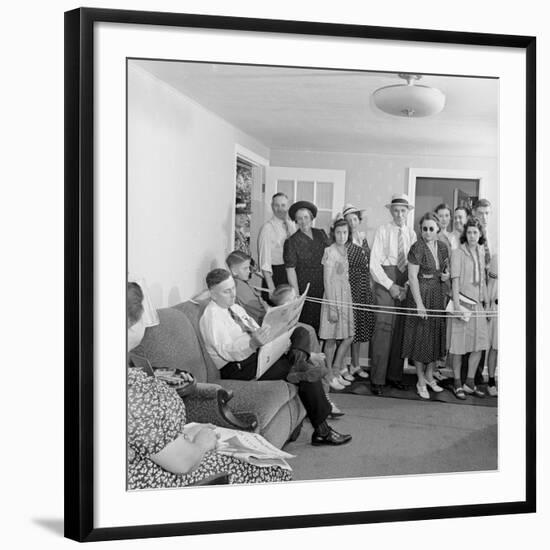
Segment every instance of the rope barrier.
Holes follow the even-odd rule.
[[[332,301],[322,298],[305,297],[307,302],[325,304],[330,306],[341,307],[346,305],[356,310],[377,313],[384,313],[396,315],[415,316],[419,314],[417,308],[409,308],[398,306],[380,306],[368,304],[359,304],[351,302],[346,302]],[[463,318],[465,313],[446,312],[446,310],[432,309],[426,309],[426,317],[441,318]],[[474,310],[470,312],[470,317],[479,318],[498,317],[498,310],[488,310],[478,311]],[[386,309],[393,310],[397,309],[402,311],[378,311],[379,307]]]
[[[318,298],[306,296],[305,300],[311,303],[318,303],[336,307],[349,306],[353,309],[361,311],[376,313],[385,313],[394,315],[415,316],[419,314],[417,308],[410,308],[403,306],[387,306],[375,304],[364,304],[351,302],[333,301],[323,298]],[[436,318],[464,318],[464,313],[449,312],[444,309],[432,309],[426,308],[426,316]],[[493,318],[498,317],[498,310],[485,310],[481,311],[473,310],[470,313],[470,317],[479,318]],[[257,287],[252,287],[262,292],[267,290],[265,288]]]

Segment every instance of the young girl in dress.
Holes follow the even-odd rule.
[[[321,339],[325,340],[324,350],[327,364],[331,370],[328,382],[333,389],[340,390],[351,383],[342,378],[343,362],[346,353],[353,339],[354,327],[351,290],[349,282],[349,269],[347,251],[350,235],[348,223],[344,218],[338,218],[331,229],[333,244],[326,248],[322,261],[324,278],[324,298],[328,303],[322,303],[319,335]]]

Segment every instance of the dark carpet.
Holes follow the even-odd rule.
[[[452,390],[454,380],[450,378],[437,383],[445,390],[442,392],[437,393],[428,388],[430,395],[430,401],[460,405],[480,406],[491,407],[497,407],[498,403],[498,398],[487,395],[485,397],[469,396],[468,394],[465,400],[461,400],[456,398]],[[402,383],[410,387],[406,390],[398,390],[389,386],[384,386],[382,398],[392,398],[423,401],[428,401],[421,398],[416,391],[416,386],[417,378],[415,374],[408,374],[404,374]],[[344,389],[339,391],[331,389],[331,393],[338,394],[349,393],[359,395],[373,396],[370,387],[370,381],[366,380],[357,380]],[[479,385],[478,388],[486,393],[486,385]]]

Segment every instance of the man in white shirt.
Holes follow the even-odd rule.
[[[406,194],[393,195],[391,203],[386,205],[392,216],[392,221],[379,227],[376,231],[370,259],[370,272],[373,280],[376,306],[399,306],[405,297],[408,283],[407,258],[410,247],[416,240],[416,233],[406,225],[408,213],[413,207],[409,202]],[[374,395],[382,395],[382,387],[387,383],[400,391],[408,388],[402,384],[403,362],[401,355],[404,316],[394,315],[390,309],[381,309],[375,316],[375,327],[371,343],[372,349],[371,389]]]
[[[258,250],[259,266],[264,277],[264,288],[267,288],[270,295],[278,285],[288,283],[283,258],[283,249],[284,241],[296,231],[296,227],[293,221],[289,219],[288,212],[289,201],[286,194],[279,192],[272,197],[271,207],[274,216],[266,222],[261,228],[258,239]]]
[[[219,370],[222,379],[252,380],[256,377],[258,354],[258,349],[268,341],[268,330],[258,325],[235,300],[236,295],[234,279],[228,271],[223,269],[216,269],[208,273],[206,280],[211,299],[200,320],[200,330],[208,353]],[[332,409],[323,390],[320,378],[315,381],[308,381],[308,371],[303,369],[304,377],[297,382],[299,396],[314,429],[311,441],[313,445],[341,445],[351,440],[351,435],[341,434],[333,430],[326,421]],[[294,366],[299,367],[298,362],[307,360],[310,355],[310,339],[307,330],[298,326],[293,332],[291,338],[291,350],[280,358],[261,376],[259,380],[286,380]]]

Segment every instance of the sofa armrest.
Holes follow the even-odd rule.
[[[255,414],[248,412],[234,412],[229,409],[228,402],[233,398],[233,392],[227,390],[216,384],[204,383],[197,383],[196,389],[193,393],[181,396],[185,404],[189,421],[203,423],[211,423],[223,427],[247,431],[256,431],[258,428],[258,421]]]

